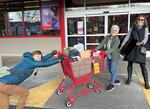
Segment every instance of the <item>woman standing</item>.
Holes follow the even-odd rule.
[[[149,34],[148,28],[148,24],[146,19],[145,16],[141,15],[139,15],[135,20],[134,24],[133,25],[127,35],[123,41],[122,46],[121,44],[121,48],[131,39],[135,40],[136,42],[135,47],[126,55],[125,56],[124,60],[127,61],[128,61],[127,72],[128,70],[128,78],[126,82],[127,85],[129,85],[131,81],[133,68],[133,63],[138,63],[140,65],[141,69],[145,84],[145,88],[148,89],[150,88],[148,81],[148,73],[145,65],[146,59],[146,50],[144,54],[144,52],[142,52],[144,46],[147,42],[148,38],[148,32]]]
[[[119,30],[119,26],[115,25],[114,24],[111,28],[111,31],[110,36],[105,37],[103,41],[97,46],[96,50],[104,50],[106,51],[107,61],[107,68],[111,75],[110,82],[106,89],[107,92],[108,90],[108,92],[113,90],[114,88],[115,90],[115,85],[119,85],[121,84],[117,76],[117,70],[118,62],[120,58],[120,55],[118,47],[119,47],[120,41],[117,35],[118,35]]]

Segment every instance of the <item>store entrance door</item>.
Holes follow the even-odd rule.
[[[128,31],[128,13],[106,13],[104,14],[100,14],[86,15],[86,39],[85,37],[86,41],[86,48],[88,49],[92,49],[96,47],[94,46],[97,46],[104,38],[105,37],[110,34],[110,30],[112,25],[114,25],[114,24],[119,26],[120,28],[120,30],[118,35],[121,41],[123,39],[125,35]]]
[[[80,42],[84,44],[85,49],[93,49],[97,46],[99,45],[99,44],[104,38],[105,37],[110,34],[110,30],[111,26],[115,24],[119,26],[120,28],[119,34],[118,35],[121,41],[122,41],[128,32],[132,25],[136,16],[140,14],[142,14],[146,16],[148,23],[150,20],[150,13],[146,12],[148,13],[141,13],[143,12],[137,13],[137,11],[131,13],[123,11],[122,12],[100,13],[93,13],[95,12],[94,9],[92,14],[87,12],[88,13],[78,14],[72,15],[72,13],[67,13],[66,20],[66,36],[67,36],[66,40],[67,44],[65,44],[69,47],[75,45],[73,44],[77,44],[78,40],[80,40]],[[147,56],[150,57],[150,39],[149,37],[147,44],[146,43],[147,52]],[[149,26],[149,32],[150,30],[150,24]],[[149,34],[150,36],[150,33]]]

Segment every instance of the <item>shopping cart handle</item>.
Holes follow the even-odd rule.
[[[56,53],[58,57],[62,54],[61,53],[60,51],[56,51],[58,52]]]
[[[100,50],[100,56],[104,58],[106,54],[106,52],[102,50],[101,52]]]
[[[91,54],[92,53],[96,52],[96,49],[92,49],[94,50],[91,50]]]
[[[59,51],[56,52],[58,53],[56,53],[58,57],[59,57],[63,54]],[[68,57],[64,55],[64,59],[70,59]]]

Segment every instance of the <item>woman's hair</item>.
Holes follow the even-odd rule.
[[[148,27],[148,23],[146,17],[143,15],[138,15],[135,20],[134,24],[137,25],[137,22],[140,17],[143,17],[144,19],[144,26],[147,27]]]
[[[38,50],[36,50],[32,52],[32,56],[37,55],[41,55],[42,57],[42,52]]]

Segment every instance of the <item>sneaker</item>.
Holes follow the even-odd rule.
[[[114,86],[115,85],[121,85],[121,84],[120,80],[115,80]]]
[[[107,92],[109,92],[115,89],[114,85],[110,84],[106,89]]]

